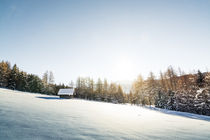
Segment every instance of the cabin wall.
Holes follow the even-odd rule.
[[[63,98],[68,99],[73,98],[73,95],[60,95],[59,94],[60,98]]]

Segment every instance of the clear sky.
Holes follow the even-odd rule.
[[[67,83],[71,80],[75,80],[79,76],[89,76],[95,78],[99,77],[114,81],[135,79],[140,73],[145,77],[152,71],[157,74],[161,70],[165,70],[170,64],[176,68],[180,67],[187,72],[199,69],[204,71],[210,67],[210,0],[156,0],[152,1],[148,0],[94,0],[28,0],[0,0],[0,60],[9,60],[12,64],[17,63],[20,68],[27,72],[36,74],[40,76],[47,70],[52,70],[54,74],[56,83],[62,82]]]

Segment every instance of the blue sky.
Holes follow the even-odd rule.
[[[181,67],[184,71],[188,72],[199,69],[203,71],[210,67],[210,54],[210,1],[206,0],[199,0],[195,1],[191,0],[156,0],[152,1],[148,0],[143,1],[139,0],[97,0],[93,1],[89,0],[73,0],[28,0],[24,1],[0,0],[0,60],[9,60],[12,64],[17,63],[22,70],[41,76],[46,70],[53,70],[56,83],[62,82],[67,83],[72,80],[76,80],[77,76],[89,76],[95,78],[99,77],[114,81],[123,80],[131,80],[135,79],[137,75],[141,74],[146,78],[151,70],[157,75],[161,69],[163,72],[170,64],[176,68]]]

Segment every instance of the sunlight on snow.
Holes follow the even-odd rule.
[[[175,139],[204,140],[210,138],[210,117],[207,117],[208,121],[199,120],[199,116],[200,115],[195,115],[198,119],[192,119],[178,115],[175,115],[163,113],[142,107],[138,106],[114,104],[102,102],[91,101],[76,99],[61,99],[55,96],[50,96],[38,94],[32,94],[24,92],[13,91],[4,89],[0,89],[0,131],[0,137],[3,139],[25,138],[25,139],[33,137],[40,139],[115,139],[157,139],[162,140]]]

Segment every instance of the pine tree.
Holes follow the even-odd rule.
[[[17,90],[24,91],[29,91],[29,89],[27,79],[28,76],[27,73],[26,73],[22,71],[20,72],[19,73],[17,77],[18,81],[16,85]]]
[[[115,83],[111,83],[109,87],[109,94],[108,101],[111,102],[116,103],[117,102],[116,98],[117,90],[117,85]]]
[[[102,82],[100,78],[99,78],[96,84],[96,93],[101,94],[102,92]]]
[[[75,88],[76,97],[81,98],[82,98],[82,90],[83,92],[82,85],[82,78],[80,77],[78,77],[76,84],[76,90]]]
[[[205,81],[205,79],[204,81],[205,77],[203,73],[199,70],[198,70],[196,83],[197,83],[198,86],[201,87],[204,85]]]
[[[8,87],[8,82],[10,77],[11,67],[10,69],[10,64],[11,63],[7,62],[2,61],[0,64],[0,87]]]
[[[133,103],[136,104],[141,104],[143,100],[145,95],[144,90],[144,81],[142,76],[140,74],[137,79],[133,84],[132,86],[133,98]]]
[[[16,85],[18,81],[18,76],[19,70],[17,66],[15,65],[17,64],[15,64],[12,69],[9,76],[8,87],[9,88],[14,90],[15,88],[16,90]]]
[[[54,76],[52,71],[50,71],[49,74],[49,81],[48,79],[49,83],[50,84],[54,84]]]
[[[119,103],[124,103],[124,95],[122,87],[119,85],[118,84],[117,97]]]
[[[156,82],[154,74],[151,72],[150,71],[150,75],[147,80],[148,83],[147,84],[148,95],[149,105],[152,105],[154,103],[157,92],[156,90],[157,86],[157,82]]]
[[[88,94],[88,98],[92,100],[95,98],[94,95],[94,80],[90,78],[88,78],[87,82],[88,80],[88,92],[87,90]]]
[[[108,80],[104,79],[103,86],[103,101],[107,102],[108,101],[107,97],[108,99],[108,90],[109,86],[107,81]]]
[[[98,78],[98,80],[96,84],[96,98],[97,100],[101,100],[102,94],[103,90],[102,92],[103,86],[102,82],[100,78]]]
[[[45,86],[49,85],[48,84],[48,71],[46,71],[43,75],[43,76],[42,80]]]
[[[164,77],[161,71],[160,74],[160,80],[161,86],[163,91],[167,91],[167,89]]]

